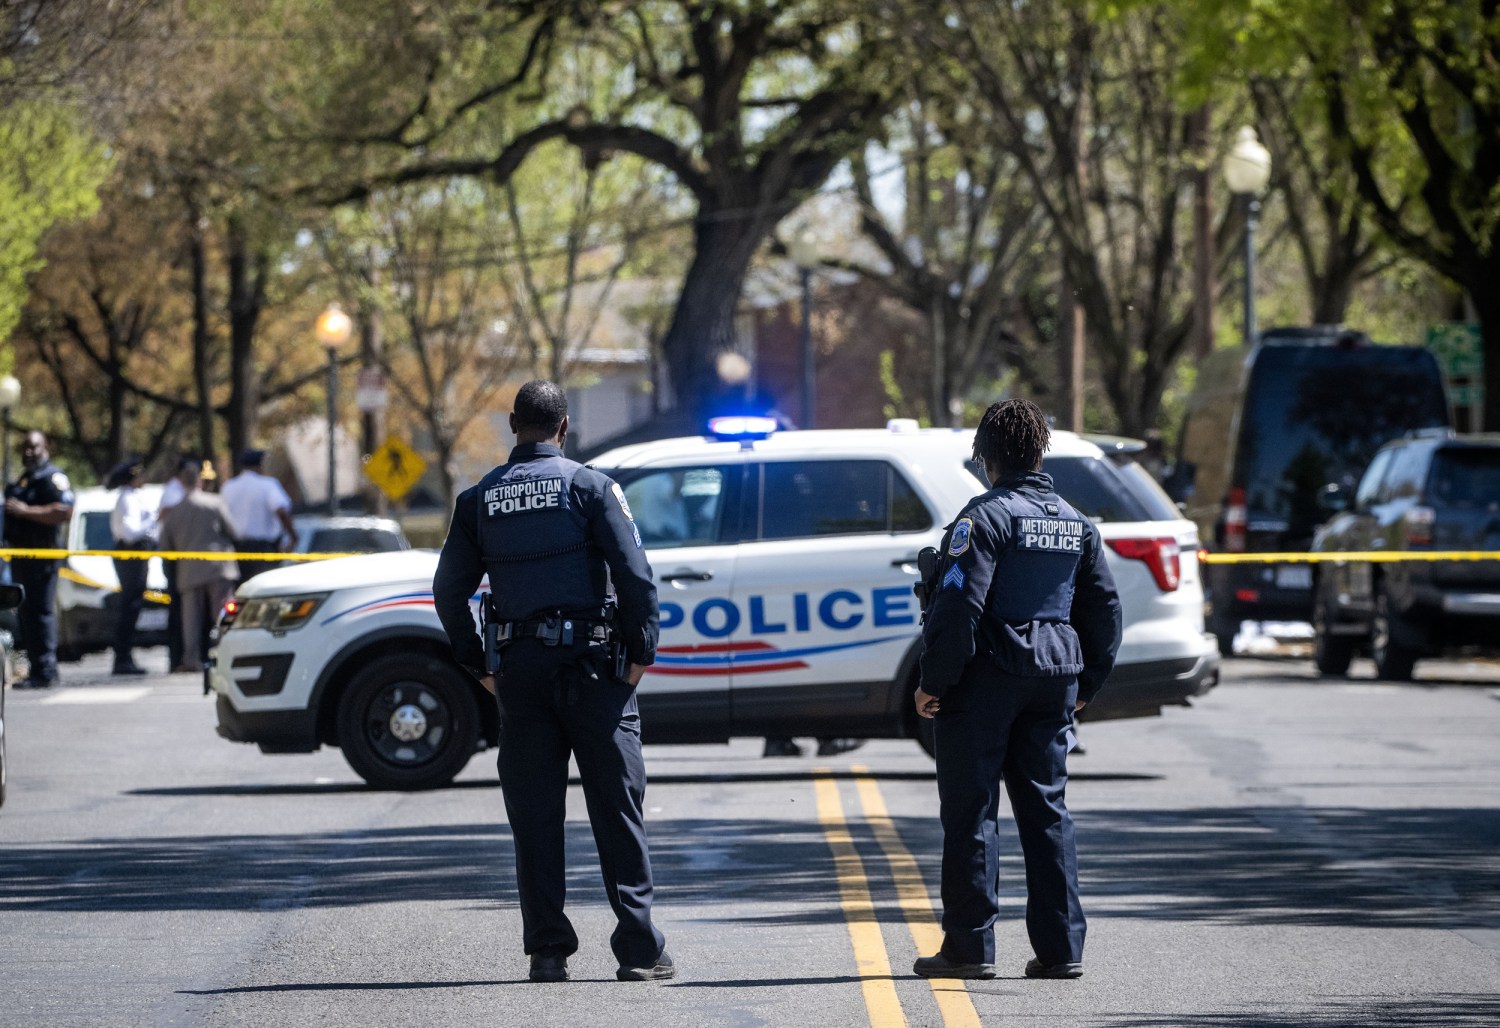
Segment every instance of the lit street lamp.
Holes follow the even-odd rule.
[[[1247,215],[1245,238],[1245,259],[1244,330],[1246,345],[1253,344],[1257,335],[1255,311],[1255,254],[1254,237],[1260,209],[1260,195],[1268,184],[1271,174],[1271,155],[1258,139],[1254,128],[1246,126],[1240,129],[1235,143],[1224,159],[1222,168],[1225,179],[1232,194],[1246,197]]]
[[[815,237],[806,226],[798,229],[786,245],[788,254],[799,270],[801,290],[801,339],[802,385],[802,409],[801,428],[810,429],[815,426],[816,396],[815,367],[811,331],[811,276],[813,269],[819,264]]]
[[[341,309],[338,304],[330,304],[318,317],[316,323],[316,333],[319,343],[325,347],[328,357],[327,408],[328,454],[328,512],[330,516],[337,515],[336,462],[335,431],[337,419],[337,389],[338,385],[337,352],[339,347],[349,339],[352,329],[351,319]]]

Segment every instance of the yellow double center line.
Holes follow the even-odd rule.
[[[820,768],[814,782],[819,818],[834,859],[838,887],[871,1026],[906,1026],[906,1015],[901,1006],[863,862],[854,845],[836,780],[829,776],[828,768]],[[852,767],[864,821],[871,829],[887,862],[903,914],[918,955],[937,953],[943,939],[919,867],[896,831],[878,786],[865,766]],[[936,979],[928,981],[945,1025],[951,1028],[978,1028],[980,1021],[962,980]]]

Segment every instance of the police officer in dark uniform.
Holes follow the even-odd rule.
[[[564,824],[570,753],[576,758],[609,901],[619,922],[610,939],[621,981],[671,979],[676,969],[651,918],[653,883],[642,806],[646,781],[635,687],[655,656],[659,611],[652,573],[621,488],[604,475],[562,456],[568,425],[566,398],[558,385],[538,379],[520,388],[509,423],[518,440],[507,461],[460,495],[434,580],[435,603],[458,660],[498,697],[500,709],[499,774],[513,836],[523,930],[532,981],[566,981],[568,957],[578,949],[578,939],[564,911],[565,879]],[[476,633],[469,600],[487,571],[491,590],[484,643]]]
[[[24,470],[19,479],[5,488],[5,539],[12,548],[59,549],[62,526],[70,520],[75,497],[67,476],[51,462],[47,439],[40,431],[30,431],[22,438],[21,453]],[[60,560],[53,558],[17,558],[11,561],[13,580],[25,587],[25,599],[18,612],[20,647],[27,652],[30,666],[29,678],[15,683],[15,688],[49,688],[57,682],[57,632],[55,607],[56,589]]]
[[[941,875],[944,941],[937,955],[917,959],[914,972],[928,978],[995,978],[994,925],[998,915],[997,880],[999,849],[996,820],[1003,778],[1020,837],[1027,882],[1026,925],[1035,956],[1024,967],[1028,978],[1075,978],[1081,975],[1086,922],[1079,904],[1073,824],[1065,804],[1066,758],[1075,713],[1096,695],[1112,669],[1122,630],[1119,600],[1097,528],[1054,492],[1051,478],[1039,470],[1051,436],[1042,412],[1027,400],[1008,400],[989,407],[975,435],[974,458],[983,462],[992,489],[972,499],[945,535],[926,621],[917,712],[934,723],[937,773],[944,841]]]

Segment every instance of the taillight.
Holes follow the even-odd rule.
[[[1106,540],[1111,549],[1122,557],[1145,562],[1159,588],[1165,592],[1175,591],[1179,587],[1181,579],[1180,548],[1177,539],[1170,537],[1155,538],[1130,538]]]
[[[1228,552],[1244,552],[1246,548],[1246,531],[1248,519],[1245,491],[1242,487],[1230,488],[1226,501],[1224,512],[1224,549]]]
[[[1434,531],[1435,511],[1428,507],[1417,506],[1408,510],[1402,517],[1402,528],[1407,545],[1418,546],[1432,544]]]

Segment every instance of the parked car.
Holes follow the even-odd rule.
[[[1257,348],[1219,351],[1201,366],[1181,435],[1175,493],[1212,549],[1227,553],[1307,551],[1316,528],[1334,513],[1326,501],[1340,491],[1348,491],[1380,445],[1413,430],[1450,425],[1440,369],[1431,353],[1419,347],[1373,345],[1366,335],[1334,326],[1274,329],[1263,334]],[[1313,572],[1307,563],[1209,564],[1206,576],[1209,607],[1208,626],[1227,656],[1241,621],[1310,621],[1313,613]]]
[[[88,653],[106,649],[112,644],[121,592],[112,557],[81,554],[66,558],[60,569],[57,590],[58,659],[74,661]],[[109,551],[115,548],[110,519],[119,491],[95,487],[76,490],[73,513],[67,528],[64,545],[71,550]],[[136,646],[149,646],[165,644],[168,612],[165,575],[159,557],[149,561],[146,598],[137,624]],[[142,495],[152,504],[160,503],[161,487],[157,485],[142,486]]]
[[[9,632],[0,632],[0,806],[3,806],[6,796],[7,782],[5,696],[8,691],[11,655],[14,641]],[[0,610],[12,611],[19,606],[24,597],[24,588],[18,584],[4,583],[0,585]]]
[[[1500,434],[1457,437],[1439,430],[1414,434],[1380,449],[1361,478],[1350,508],[1317,532],[1312,549],[1322,553],[1420,553],[1426,551],[1496,551],[1496,560],[1381,562],[1355,559],[1317,565],[1317,591],[1314,618],[1316,664],[1327,675],[1345,675],[1355,652],[1367,650],[1373,656],[1379,678],[1398,681],[1410,680],[1416,660],[1465,648],[1500,654]]]
[[[410,544],[399,522],[392,519],[373,516],[330,516],[303,514],[292,518],[298,539],[296,553],[365,553],[388,552],[410,549]]]
[[[930,722],[915,717],[912,705],[921,641],[914,584],[918,550],[939,541],[945,525],[983,485],[970,468],[971,431],[921,430],[912,421],[881,430],[786,432],[724,441],[696,436],[617,448],[597,460],[623,487],[658,581],[662,634],[656,661],[639,686],[643,731],[648,742],[725,742],[732,737],[801,734],[847,737],[913,737],[930,749]],[[435,553],[414,550],[269,571],[239,588],[236,615],[223,629],[210,676],[222,736],[273,752],[305,752],[337,744],[360,776],[381,787],[424,788],[451,781],[481,743],[494,745],[499,731],[494,704],[456,664],[431,604]],[[1045,463],[1063,495],[1099,524],[1125,609],[1125,635],[1114,677],[1087,712],[1092,719],[1154,715],[1210,688],[1217,681],[1219,654],[1204,628],[1195,531],[1144,472],[1114,465],[1098,447],[1059,431]]]

